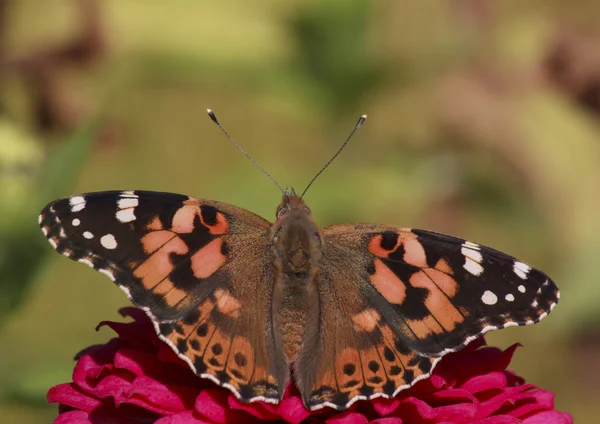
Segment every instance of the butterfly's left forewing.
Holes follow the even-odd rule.
[[[269,223],[256,215],[231,205],[176,194],[141,191],[116,191],[86,194],[56,201],[45,207],[40,216],[40,226],[53,247],[71,259],[84,263],[105,274],[124,290],[133,303],[147,312],[155,325],[157,332],[195,372],[233,390],[244,401],[261,400],[276,402],[281,398],[288,373],[285,357],[272,338],[271,303],[271,290],[274,279],[268,235]]]
[[[356,400],[384,396],[393,396],[401,390],[428,376],[441,356],[459,349],[487,331],[514,325],[526,325],[540,321],[553,309],[559,298],[558,289],[545,274],[506,254],[462,239],[426,231],[377,225],[334,225],[323,230],[324,243],[322,267],[317,283],[321,307],[318,331],[308,333],[319,335],[307,340],[296,364],[301,390],[308,407],[316,409],[326,405],[343,410]]]

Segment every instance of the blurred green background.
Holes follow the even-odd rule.
[[[49,386],[70,380],[75,352],[112,337],[110,330],[93,331],[99,320],[118,319],[117,308],[127,304],[126,297],[103,276],[53,253],[36,224],[38,212],[49,200],[81,192],[114,189],[145,189],[176,192],[232,203],[272,219],[281,196],[275,186],[226,140],[204,112],[210,106],[234,138],[283,185],[301,189],[333,154],[362,113],[370,117],[348,147],[314,185],[306,198],[319,225],[356,221],[368,221],[424,228],[457,235],[506,251],[550,273],[562,290],[561,304],[542,324],[489,334],[488,343],[503,347],[519,341],[523,344],[510,367],[530,381],[556,393],[556,408],[572,413],[578,422],[596,422],[600,409],[600,290],[598,262],[600,247],[600,3],[596,0],[555,1],[409,0],[250,1],[70,0],[0,0],[0,418],[7,423],[47,423],[56,415],[56,405],[46,405],[45,394]]]

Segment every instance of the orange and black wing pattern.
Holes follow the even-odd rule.
[[[114,191],[84,194],[55,201],[43,208],[39,223],[50,244],[60,253],[72,259],[86,264],[106,275],[125,292],[134,305],[144,310],[152,320],[159,336],[199,375],[231,389],[243,401],[261,400],[269,402],[279,402],[289,373],[285,355],[276,345],[268,330],[272,325],[271,313],[272,285],[266,283],[275,279],[270,261],[271,254],[268,236],[269,223],[256,215],[231,205],[175,194],[144,191]]]
[[[319,328],[306,333],[316,335],[302,347],[317,353],[311,356],[300,352],[295,374],[300,375],[300,387],[306,406],[315,410],[326,405],[343,410],[357,400],[382,396],[391,397],[429,375],[441,356],[461,348],[487,331],[515,325],[533,324],[544,318],[558,302],[559,294],[557,287],[545,274],[510,256],[487,247],[449,236],[421,230],[364,224],[334,225],[323,230],[324,244],[322,269],[318,281],[320,304]]]

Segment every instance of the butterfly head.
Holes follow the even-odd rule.
[[[278,205],[277,209],[276,214],[277,219],[281,219],[287,213],[294,210],[299,211],[310,216],[311,212],[309,207],[305,203],[300,196],[298,196],[293,188],[285,190],[282,202]]]

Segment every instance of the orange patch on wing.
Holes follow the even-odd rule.
[[[234,297],[226,290],[218,288],[220,289],[215,290],[214,295],[216,299],[216,305],[219,311],[223,314],[230,317],[237,318],[239,314],[239,310],[241,306],[240,302]]]
[[[221,252],[223,240],[219,238],[212,241],[191,256],[190,260],[193,273],[196,278],[207,278],[219,269],[226,261],[226,257]]]
[[[353,322],[355,331],[364,331],[371,332],[376,328],[381,317],[377,311],[373,309],[367,309],[355,315],[351,318]]]
[[[190,205],[185,205],[177,210],[173,216],[171,229],[177,233],[189,233],[193,232],[195,228],[194,222],[197,215],[201,221],[201,213],[199,207]]]
[[[368,246],[368,250],[373,254],[378,257],[387,258],[389,254],[396,250],[401,240],[399,237],[397,244],[393,249],[389,250],[384,249],[381,245],[383,239],[383,235],[379,234],[371,239]]]
[[[164,228],[161,221],[158,216],[154,216],[151,221],[150,221],[146,227],[147,230],[154,231],[164,230]]]
[[[406,322],[417,338],[422,339],[426,338],[434,334],[441,334],[444,330],[430,314],[422,319],[410,320],[406,320]]]
[[[428,267],[426,259],[426,254],[424,249],[420,242],[415,238],[410,238],[403,241],[405,252],[403,258],[406,263],[417,267],[424,268]]]
[[[176,235],[169,231],[161,230],[163,231],[154,231],[147,234],[142,237],[141,242],[143,247],[146,254],[151,254],[158,250],[166,244],[171,240],[176,238]]]
[[[435,266],[435,270],[436,269],[446,274],[453,275],[453,270],[445,259],[440,259]]]
[[[361,369],[361,364],[358,350],[354,348],[344,348],[338,355],[336,358],[336,379],[341,390],[345,391],[362,386],[363,382],[363,373]],[[330,387],[336,387],[335,383],[334,385]]]
[[[439,270],[430,268],[422,271],[429,277],[430,282],[434,283],[440,289],[450,298],[454,297],[457,293],[458,287],[456,280],[447,274]]]
[[[207,224],[203,222],[204,225],[209,228],[209,232],[214,235],[219,235],[226,234],[229,229],[228,223],[225,217],[222,213],[218,212],[216,214],[216,223],[211,225]]]
[[[371,283],[386,300],[390,303],[399,305],[403,303],[406,298],[406,285],[379,259],[375,259],[374,263],[375,269],[375,273],[370,276]]]
[[[380,329],[384,337],[383,339],[388,348],[393,351],[396,358],[391,364],[389,368],[385,368],[391,370],[391,366],[396,365],[402,368],[407,368],[409,360],[416,356],[416,353],[402,354],[396,349],[394,341],[396,338],[395,334],[388,325],[382,325]],[[392,375],[395,373],[388,372],[388,376],[393,379],[402,379],[401,374]]]
[[[204,354],[204,360],[208,367],[218,371],[225,369],[227,359],[231,343],[231,337],[224,333],[217,328],[212,336]]]
[[[232,379],[237,381],[242,384],[246,384],[251,379],[254,366],[254,351],[248,339],[240,336],[237,336],[233,338],[230,348],[230,351],[227,364],[228,373]]]
[[[194,223],[196,217],[198,217],[202,225],[208,229],[210,234],[219,235],[227,233],[229,228],[226,217],[221,212],[216,212],[216,224],[207,224],[203,217],[201,209],[197,203],[188,200],[184,202],[184,206],[182,207],[174,214],[171,229],[178,233],[189,233],[193,232],[195,228]]]
[[[418,272],[412,275],[409,282],[414,287],[427,289],[429,292],[425,300],[425,305],[435,319],[436,323],[428,322],[431,326],[429,327],[435,332],[440,332],[444,331],[436,324],[438,323],[447,331],[453,330],[456,326],[456,324],[464,321],[464,317],[452,304],[448,298],[455,295],[457,287],[456,283],[451,277],[436,270],[431,269]],[[438,285],[442,287],[444,291],[439,288]],[[448,293],[444,292],[448,289]]]
[[[383,386],[386,382],[386,376],[384,372],[384,366],[377,348],[374,346],[373,348],[366,350],[361,350],[360,353],[364,376],[366,385],[376,388]]]
[[[142,238],[142,244],[145,250],[153,252],[149,258],[138,266],[134,271],[134,275],[141,279],[143,285],[146,289],[150,290],[166,278],[174,269],[170,259],[171,253],[182,254],[188,253],[188,247],[182,240],[177,237],[173,237],[173,234],[167,231],[150,232]]]

